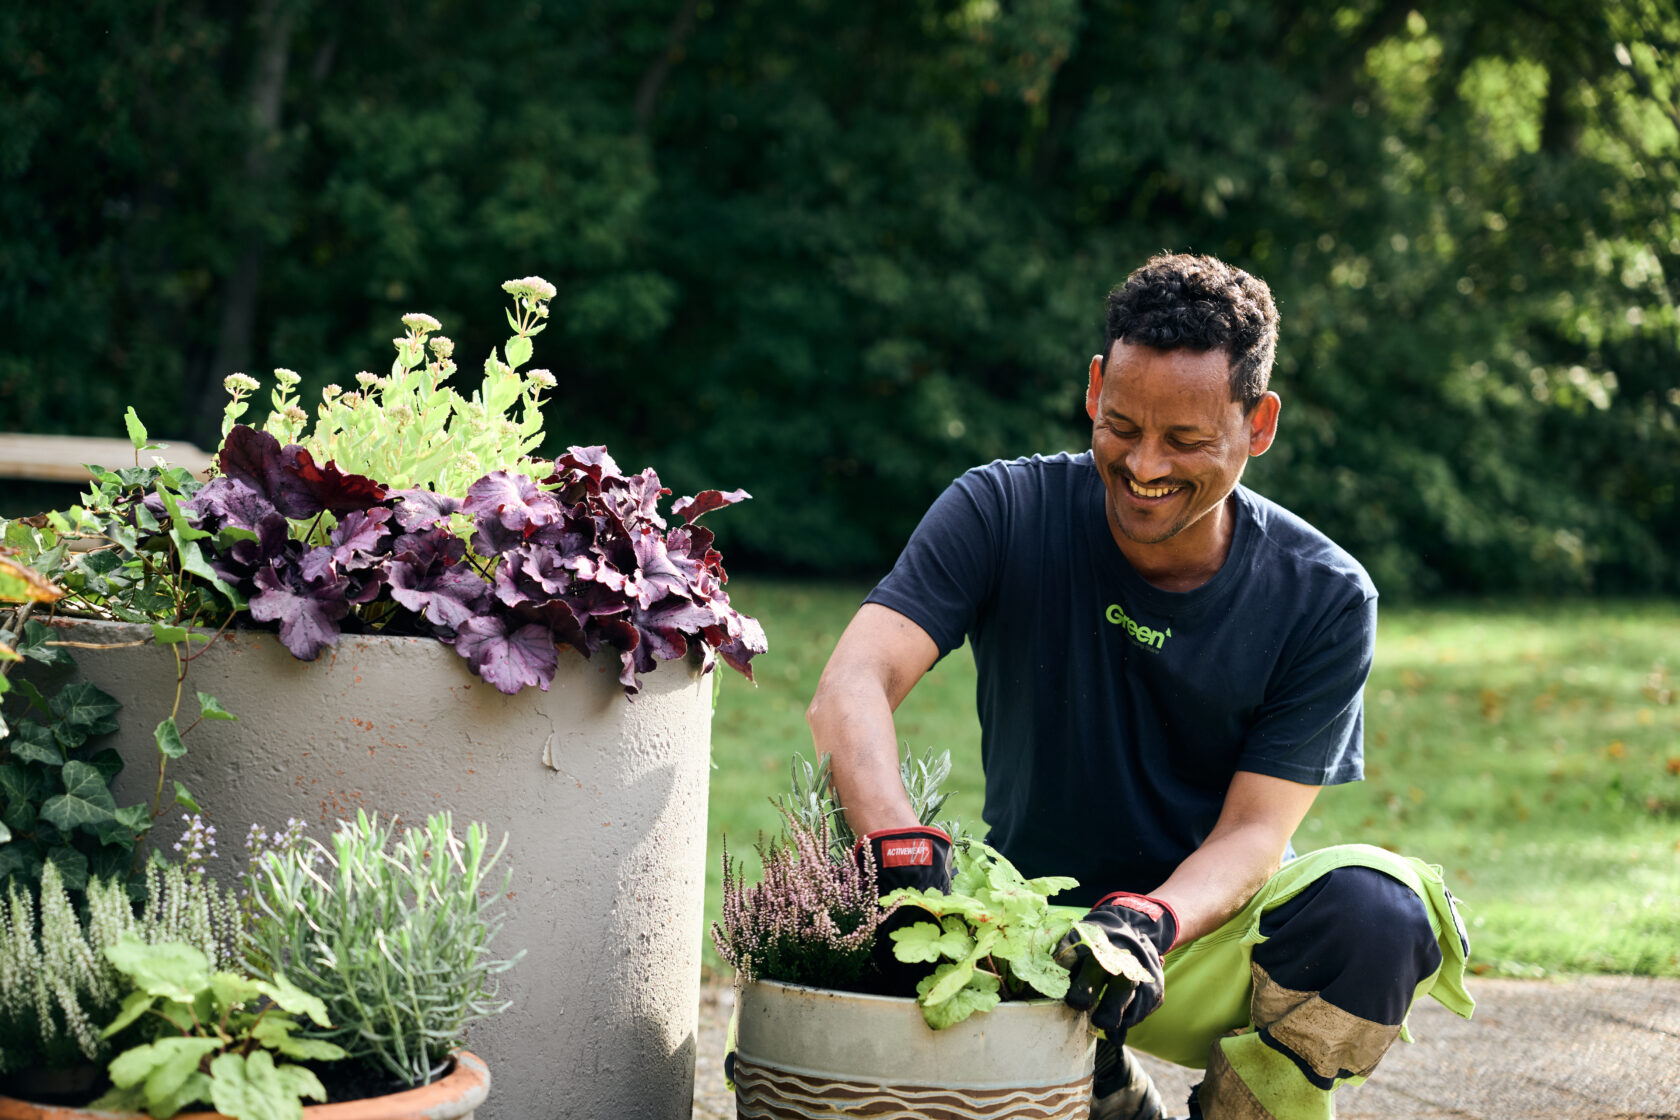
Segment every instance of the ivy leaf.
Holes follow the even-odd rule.
[[[39,880],[43,862],[39,854],[24,841],[8,842],[0,847],[0,883],[14,876],[24,881],[34,882]]]
[[[187,638],[188,630],[184,627],[153,622],[152,627],[154,641],[160,645],[170,645],[184,642]]]
[[[115,715],[122,707],[119,702],[90,682],[78,681],[65,686],[50,701],[51,710],[60,720],[87,736],[104,734],[116,731],[118,724]]]
[[[216,698],[202,691],[197,691],[196,694],[200,703],[200,718],[216,721],[235,721],[239,718],[225,709]]]
[[[155,729],[154,738],[159,751],[168,759],[178,759],[186,754],[186,747],[183,742],[174,717],[166,717]]]
[[[50,716],[52,713],[50,703],[46,696],[29,679],[21,678],[12,683],[18,695],[26,701],[29,707],[39,711],[43,715]]]
[[[30,619],[25,626],[24,633],[18,638],[15,648],[17,653],[48,666],[65,667],[73,665],[73,660],[66,650],[48,643],[57,639],[56,630]]]
[[[140,420],[134,408],[130,405],[126,410],[124,418],[127,433],[135,449],[140,450],[145,448],[148,438],[147,430]]]
[[[33,721],[26,721],[19,724],[12,734],[10,748],[14,757],[22,761],[43,763],[56,768],[64,764],[65,756],[50,730]]]
[[[97,768],[85,762],[73,761],[65,764],[61,772],[65,792],[49,798],[41,807],[40,816],[67,833],[77,826],[91,826],[114,819],[116,805],[104,778]]]
[[[192,813],[202,813],[201,808],[185,786],[180,781],[174,781],[174,798],[175,802]]]
[[[58,845],[49,849],[46,855],[46,861],[54,864],[66,888],[70,890],[82,890],[87,886],[89,865],[87,857],[82,853],[66,845]]]
[[[558,665],[558,649],[549,630],[537,624],[525,624],[513,630],[502,618],[481,616],[467,619],[458,630],[455,639],[456,649],[468,662],[473,671],[499,691],[511,695],[528,685],[535,685],[547,692]]]

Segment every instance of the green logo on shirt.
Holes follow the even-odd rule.
[[[1164,649],[1164,640],[1172,636],[1171,629],[1160,631],[1139,624],[1127,615],[1119,604],[1110,604],[1106,611],[1106,617],[1109,622],[1124,627],[1131,638],[1140,644],[1158,650]]]

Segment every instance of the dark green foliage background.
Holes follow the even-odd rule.
[[[1665,0],[1276,3],[1265,0],[599,0],[490,6],[434,0],[89,1],[0,8],[0,429],[118,435],[130,401],[154,433],[213,444],[225,373],[293,367],[311,388],[387,367],[404,311],[437,315],[469,370],[502,336],[500,281],[540,273],[561,289],[535,361],[561,379],[548,422],[554,446],[606,441],[625,465],[653,464],[675,489],[746,486],[758,500],[714,521],[732,562],[786,571],[877,573],[945,482],[976,461],[1084,445],[1083,368],[1100,343],[1103,294],[1153,250],[1213,251],[1258,273],[1277,291],[1285,323],[1274,384],[1285,400],[1282,437],[1249,480],[1329,531],[1365,562],[1385,592],[1680,590],[1680,320],[1680,17]]]

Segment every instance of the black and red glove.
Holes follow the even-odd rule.
[[[1142,968],[1143,980],[1114,975],[1104,969],[1093,952],[1076,931],[1071,931],[1060,940],[1055,952],[1055,961],[1071,973],[1071,982],[1064,1002],[1079,1011],[1092,1009],[1091,1025],[1107,1032],[1116,1041],[1161,1005],[1164,997],[1163,956],[1176,944],[1179,922],[1170,904],[1154,897],[1127,892],[1117,892],[1101,898],[1081,922],[1097,928],[1113,948],[1128,950]]]
[[[951,886],[951,838],[936,827],[914,826],[870,832],[859,839],[853,854],[862,866],[866,844],[875,861],[878,895],[884,896],[901,887],[949,893]],[[880,975],[883,995],[915,996],[917,983],[934,969],[934,964],[900,962],[894,954],[891,933],[923,921],[938,925],[938,918],[917,906],[902,905],[878,926],[872,958]]]

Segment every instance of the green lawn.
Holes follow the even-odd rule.
[[[1353,841],[1381,844],[1442,864],[1471,927],[1476,970],[1509,975],[1596,971],[1680,976],[1680,601],[1650,600],[1384,608],[1375,667],[1367,692],[1367,781],[1324,791],[1296,839],[1300,850]],[[720,840],[748,856],[759,831],[775,831],[778,818],[768,799],[786,790],[789,757],[811,749],[802,714],[831,648],[867,588],[860,586],[739,579],[730,586],[735,604],[764,623],[771,650],[755,662],[756,689],[731,673],[724,682],[714,725],[707,920],[718,914]],[[965,650],[945,660],[914,690],[897,715],[901,742],[952,751],[950,811],[979,825],[981,782],[971,662]]]

